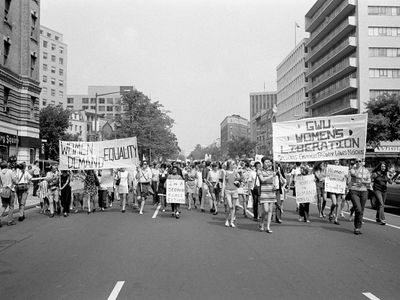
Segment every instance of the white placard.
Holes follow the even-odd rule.
[[[317,201],[317,193],[316,188],[315,177],[312,173],[311,175],[300,176],[296,176],[295,184],[296,194],[296,202],[299,203],[316,203]]]
[[[293,121],[273,123],[273,156],[275,161],[288,162],[319,161],[338,159],[364,158],[366,153],[367,114],[358,114],[356,115],[344,115],[302,119]]]
[[[325,191],[331,193],[341,194],[345,194],[346,186],[346,181],[349,170],[348,167],[342,166],[331,165],[327,165],[325,183]]]
[[[59,170],[79,170],[102,169],[129,168],[133,168],[138,165],[138,153],[136,137],[130,137],[132,138],[109,140],[94,142],[84,142],[64,141],[60,141],[60,148],[59,155],[60,159]]]
[[[166,190],[167,192],[166,197],[167,203],[174,203],[185,204],[186,201],[185,196],[185,184],[184,180],[178,179],[167,179],[166,184]]]

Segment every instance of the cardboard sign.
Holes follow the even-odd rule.
[[[285,122],[273,123],[273,156],[275,161],[288,162],[319,161],[338,159],[352,159],[357,158],[364,159],[366,151],[367,114],[328,116],[324,117],[303,119]]]
[[[91,142],[60,141],[60,152],[59,150],[60,161],[59,170],[80,170],[101,169],[132,168],[138,165],[138,150],[136,137],[131,137],[131,138]]]
[[[301,176],[296,176],[295,184],[296,192],[296,202],[299,203],[316,203],[317,201],[317,193],[316,188],[315,177],[312,173],[311,175]]]
[[[167,192],[166,197],[167,203],[174,203],[185,204],[186,200],[185,195],[185,184],[184,180],[178,179],[167,179],[166,184],[166,190]]]
[[[325,183],[325,191],[331,193],[341,194],[345,195],[347,175],[349,171],[348,167],[342,166],[331,165],[327,165]]]

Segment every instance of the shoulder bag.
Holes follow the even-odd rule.
[[[6,199],[10,198],[11,196],[11,189],[7,186],[3,186],[1,179],[0,177],[0,197]]]
[[[28,191],[29,187],[28,183],[20,183],[21,180],[25,174],[25,173],[24,171],[21,175],[21,177],[19,179],[18,184],[16,184],[15,189],[17,192],[24,192]]]

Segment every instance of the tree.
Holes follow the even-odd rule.
[[[378,146],[381,141],[391,141],[400,140],[400,95],[385,95],[376,99],[372,99],[367,102],[368,121],[367,134],[367,143],[372,146]]]
[[[172,131],[174,120],[168,115],[168,111],[163,109],[163,105],[158,102],[153,102],[145,95],[141,92],[137,91],[133,91],[124,95],[122,99],[122,104],[126,109],[124,113],[116,117],[116,121],[118,125],[116,132],[116,136],[121,138],[137,136],[138,150],[141,159],[144,155],[148,160],[159,158],[165,159],[170,158],[175,158],[180,152],[177,139],[175,135]]]
[[[234,137],[233,140],[229,141],[227,144],[227,149],[228,155],[229,157],[234,159],[237,157],[241,157],[244,155],[248,157],[250,157],[254,151],[253,151],[256,145],[256,143],[251,141],[248,137]]]
[[[205,158],[205,154],[211,155],[211,159],[215,161],[221,160],[222,158],[221,152],[221,148],[219,147],[214,143],[206,147],[203,147],[199,144],[196,145],[194,150],[190,153],[188,157],[195,160],[202,160]]]
[[[69,126],[69,121],[70,111],[63,109],[62,106],[47,106],[40,111],[39,116],[39,121],[40,139],[46,139],[47,141],[45,149],[45,157],[52,160],[58,160],[59,154],[59,141],[64,137]]]

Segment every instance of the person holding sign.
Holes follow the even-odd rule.
[[[354,227],[354,234],[358,235],[361,234],[360,228],[361,230],[364,209],[368,196],[368,187],[370,186],[371,180],[370,174],[368,170],[364,166],[364,161],[358,158],[355,165],[350,171],[350,185],[351,199],[353,206],[355,210]]]
[[[261,192],[259,198],[259,203],[261,204],[262,210],[260,225],[260,230],[265,231],[264,223],[266,214],[267,216],[267,226],[266,233],[272,233],[272,230],[270,228],[274,204],[277,201],[276,196],[276,192],[274,187],[275,177],[276,175],[272,168],[273,163],[272,160],[264,156],[262,159],[263,168],[257,171],[257,175],[260,181],[261,185]]]
[[[343,199],[344,193],[344,188],[343,190],[343,194],[339,193],[331,192],[328,191],[328,195],[332,202],[329,215],[328,216],[330,222],[332,222],[333,221],[335,225],[340,225],[338,221],[339,212],[339,208]],[[337,158],[334,162],[334,166],[340,166],[340,162]],[[344,176],[343,178],[343,182],[347,181],[346,180]],[[337,173],[336,172],[335,177],[340,174],[341,173]]]
[[[183,178],[179,173],[179,169],[176,165],[172,167],[171,173],[168,177],[168,179],[174,180],[172,179],[179,180],[183,180]],[[171,203],[172,213],[173,211],[173,216],[177,219],[181,218],[180,217],[180,203]]]

